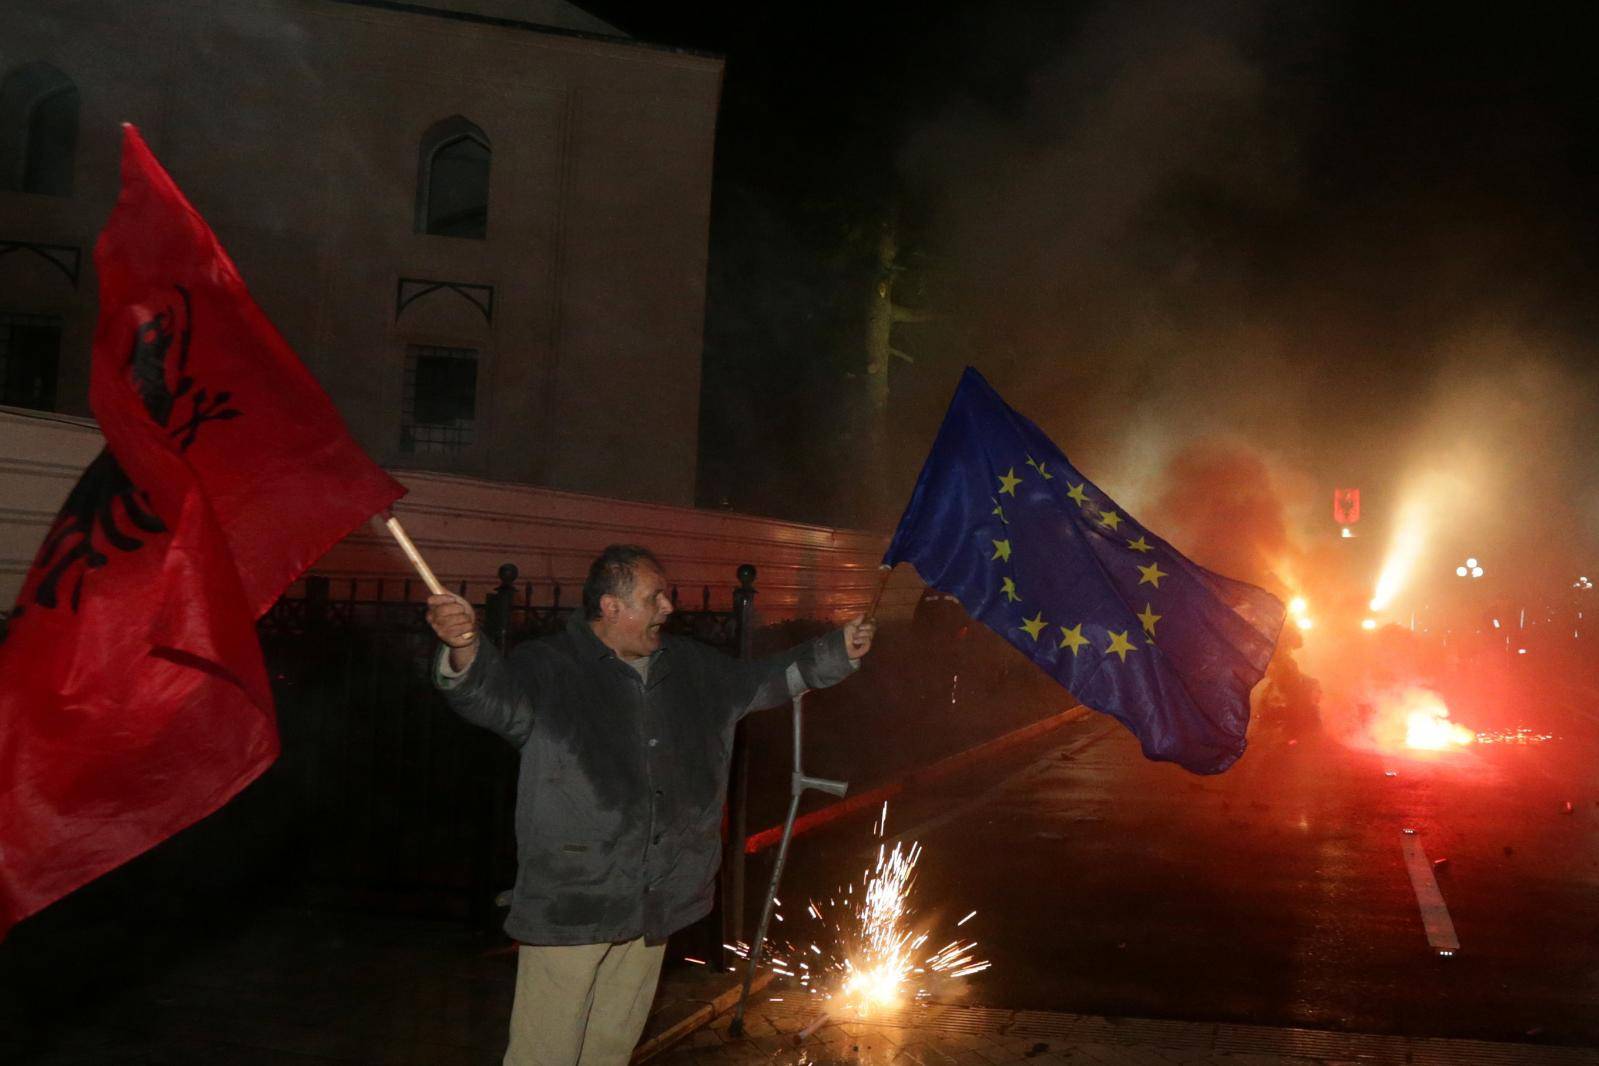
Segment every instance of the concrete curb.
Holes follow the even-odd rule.
[[[806,814],[796,819],[794,830],[795,837],[862,810],[871,809],[913,787],[931,783],[973,764],[1091,714],[1087,707],[1077,706],[912,771],[901,777]],[[746,837],[744,848],[745,854],[756,854],[780,842],[783,827],[780,823]]]
[[[642,1043],[635,1049],[631,1059],[631,1063],[640,1063],[665,1050],[735,1007],[742,992],[742,977],[734,985],[662,1032]],[[752,999],[774,979],[772,971],[759,971],[753,977],[750,993]]]

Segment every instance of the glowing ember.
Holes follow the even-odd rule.
[[[1556,739],[1554,735],[1525,727],[1507,730],[1480,731],[1474,736],[1477,744],[1487,744],[1496,743],[1525,745],[1542,743]]]

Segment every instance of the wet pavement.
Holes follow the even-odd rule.
[[[1053,736],[1047,749],[964,785],[894,802],[887,834],[922,842],[916,921],[940,937],[970,910],[978,913],[959,931],[976,939],[994,968],[935,990],[941,1001],[996,1007],[1410,1036],[1594,1046],[1599,1044],[1599,747],[1590,708],[1548,707],[1559,739],[1535,745],[1476,745],[1453,752],[1385,755],[1350,749],[1318,732],[1257,731],[1246,756],[1226,774],[1204,778],[1145,760],[1121,728],[1096,715]],[[878,848],[869,824],[860,822],[797,841],[784,894],[808,899],[836,892],[867,865]],[[1444,957],[1428,941],[1403,851],[1408,828],[1426,856],[1462,947]],[[822,935],[792,903],[781,935],[799,944]]]

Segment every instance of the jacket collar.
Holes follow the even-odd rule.
[[[616,659],[619,664],[625,666],[613,650],[597,637],[587,619],[583,617],[581,611],[573,611],[567,620],[567,630],[583,658],[601,660],[608,658]],[[665,664],[668,660],[663,654],[671,644],[671,638],[663,637],[661,647],[651,655],[649,688],[654,686],[658,679],[665,676]]]

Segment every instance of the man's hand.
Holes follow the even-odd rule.
[[[440,640],[450,648],[450,661],[452,669],[463,672],[476,657],[477,627],[474,609],[468,600],[456,594],[447,592],[430,596],[428,600],[427,621]]]
[[[843,626],[845,648],[850,661],[858,660],[865,656],[870,649],[877,627],[876,619],[870,619],[861,614]]]

